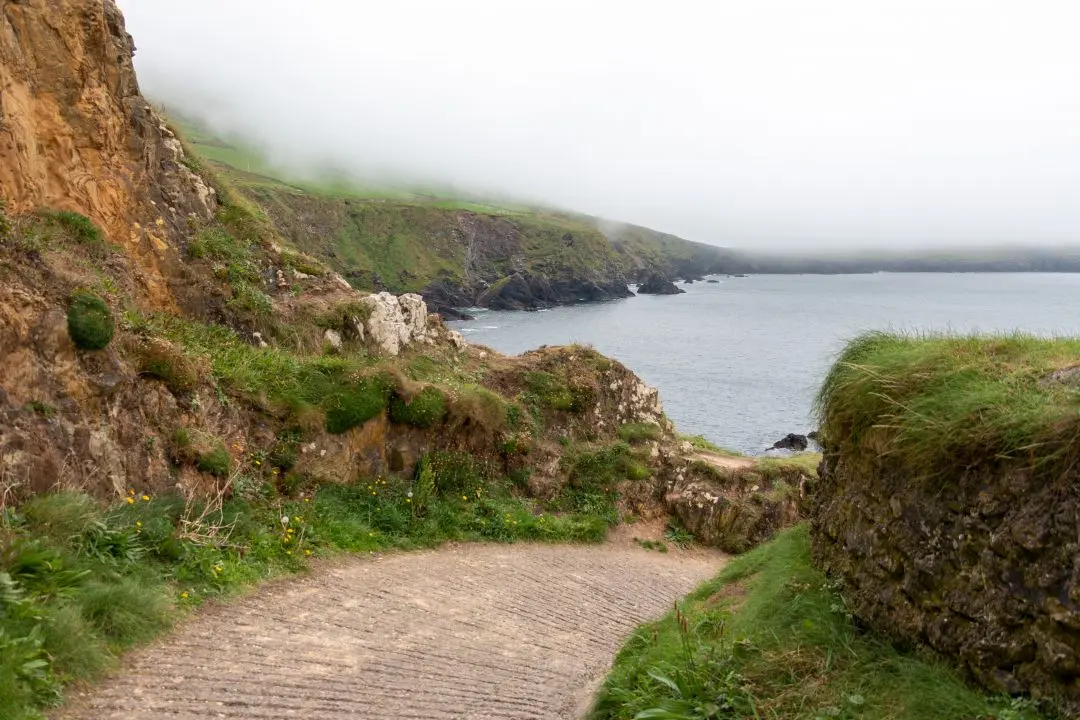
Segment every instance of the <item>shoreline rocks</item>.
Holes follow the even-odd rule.
[[[673,295],[687,292],[678,287],[660,272],[654,272],[637,289],[638,294]]]

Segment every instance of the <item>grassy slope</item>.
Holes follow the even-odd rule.
[[[460,281],[465,277],[465,247],[460,241],[459,212],[466,211],[495,220],[500,218],[517,229],[520,239],[520,255],[526,267],[553,276],[595,277],[615,266],[625,273],[656,267],[704,266],[726,256],[722,250],[644,228],[623,225],[611,230],[610,241],[598,228],[598,219],[506,202],[457,197],[445,192],[363,184],[356,180],[323,174],[314,180],[297,179],[268,161],[265,154],[236,142],[222,140],[195,123],[180,120],[178,127],[198,155],[212,162],[216,170],[263,205],[280,226],[317,226],[321,240],[310,236],[300,240],[301,247],[346,274],[351,270],[374,271],[391,291],[418,291],[439,277]],[[510,256],[480,263],[488,283],[514,270]],[[568,233],[575,238],[572,246],[563,241]],[[355,283],[364,290],[367,277]],[[295,240],[304,233],[286,232]]]
[[[823,433],[829,444],[841,448],[849,462],[857,462],[868,452],[894,455],[909,471],[913,480],[929,482],[980,462],[1020,462],[1034,466],[1039,472],[1054,473],[1074,464],[1080,451],[1075,439],[1080,435],[1080,399],[1075,385],[1045,381],[1049,373],[1080,364],[1080,340],[1042,339],[1018,334],[980,337],[930,335],[921,337],[871,332],[851,342],[828,375],[818,398]]]
[[[636,631],[621,651],[590,715],[591,720],[750,718],[961,720],[984,718],[1015,720],[1040,717],[1022,701],[989,699],[968,687],[946,667],[899,652],[876,638],[859,631],[822,574],[812,567],[807,528],[801,525],[733,561],[715,579],[703,585],[678,605],[677,611]]]

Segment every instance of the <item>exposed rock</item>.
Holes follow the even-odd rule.
[[[168,252],[175,240],[190,233],[191,220],[208,220],[217,205],[212,190],[184,165],[183,149],[140,94],[132,63],[134,45],[114,0],[70,0],[60,3],[43,0],[6,2],[0,15],[0,88],[4,88],[0,111],[0,197],[7,202],[9,213],[24,213],[45,206],[77,211],[93,219],[134,262],[147,295],[158,306],[172,306],[163,267],[178,260]]]
[[[708,279],[707,278],[706,283],[713,284],[719,284],[720,281],[716,279]]]
[[[685,291],[677,287],[666,277],[658,272],[653,272],[644,283],[639,286],[637,290],[638,294],[648,294],[671,295],[685,293]]]
[[[781,450],[790,450],[800,452],[807,450],[809,446],[808,436],[799,434],[790,433],[783,438],[772,445],[770,449]]]
[[[905,643],[927,645],[993,692],[1029,692],[1048,699],[1059,695],[1074,713],[1080,710],[1080,477],[1075,470],[1054,477],[1040,476],[1027,458],[990,460],[931,481],[916,481],[900,460],[867,447],[872,462],[842,456],[826,441],[821,481],[812,494],[812,534],[815,559],[842,584],[847,605],[860,621]]]
[[[676,478],[664,499],[670,511],[699,542],[733,553],[743,552],[769,539],[778,531],[799,521],[803,496],[810,479],[796,466],[784,469],[777,475],[767,474],[758,470],[753,463],[743,467],[719,468],[697,461],[690,463]]]
[[[362,297],[359,302],[368,307],[370,313],[365,323],[367,339],[381,352],[396,357],[404,347],[416,342],[430,342],[431,338],[428,331],[428,315],[426,305],[420,295],[412,294],[397,296],[386,292]]]
[[[340,333],[332,329],[326,329],[324,333],[324,339],[331,348],[335,350],[340,350],[342,347],[343,341]]]

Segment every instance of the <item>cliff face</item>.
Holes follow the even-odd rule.
[[[132,63],[134,45],[114,0],[6,0],[0,12],[0,195],[12,215],[47,207],[76,211],[90,217],[133,259],[149,297],[158,305],[171,304],[163,275],[170,243],[189,232],[189,218],[208,220],[214,209],[213,193],[201,179],[184,166],[180,145],[140,94]]]

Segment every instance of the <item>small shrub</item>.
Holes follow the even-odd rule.
[[[273,306],[270,297],[264,292],[245,280],[232,283],[233,297],[227,304],[231,307],[239,309],[260,317],[265,317],[271,315],[273,311]]]
[[[78,348],[89,350],[99,350],[105,348],[113,338],[115,326],[113,315],[103,299],[88,291],[78,290],[71,296],[67,317],[69,335]]]
[[[326,415],[325,426],[328,433],[340,434],[360,425],[375,417],[385,409],[390,396],[391,386],[389,379],[381,374],[361,379],[329,396],[325,402]]]
[[[171,440],[171,456],[173,461],[178,464],[192,463],[196,461],[197,455],[194,449],[194,438],[192,432],[186,428],[179,428],[174,431]]]
[[[429,428],[442,423],[447,413],[446,396],[437,388],[429,385],[414,396],[410,401],[406,401],[397,394],[390,399],[389,410],[391,419],[395,422],[422,428]]]
[[[216,447],[207,452],[199,454],[196,465],[201,472],[205,472],[219,478],[228,476],[231,469],[231,458],[224,445],[219,443]]]

